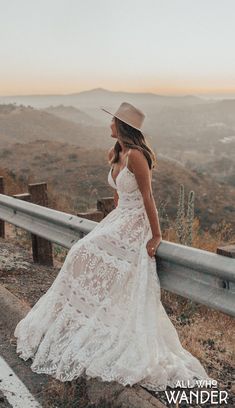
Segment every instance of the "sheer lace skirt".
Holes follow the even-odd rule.
[[[89,377],[97,377],[105,381],[117,381],[124,385],[139,383],[149,389],[157,391],[165,389],[167,385],[173,386],[180,380],[195,382],[195,378],[202,379],[209,378],[199,361],[181,346],[177,332],[167,315],[161,301],[160,283],[156,270],[156,260],[147,254],[146,244],[152,235],[147,216],[141,205],[128,210],[121,200],[119,206],[105,217],[92,231],[73,245],[70,249],[63,265],[51,287],[38,301],[26,316],[16,326],[14,334],[17,338],[17,351],[23,360],[32,359],[31,369],[35,372],[48,374],[62,381],[70,381],[84,374]]]

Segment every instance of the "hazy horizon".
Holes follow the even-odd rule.
[[[89,89],[85,89],[81,91],[68,92],[62,93],[37,93],[31,94],[27,93],[23,94],[17,94],[1,95],[0,93],[0,97],[14,97],[27,96],[31,97],[38,96],[63,96],[77,94],[84,92],[90,92],[98,89],[102,89],[104,91],[113,92],[117,92],[128,93],[131,91],[123,90],[115,90],[98,87],[96,88]],[[194,93],[176,94],[161,94],[158,92],[150,92],[138,91],[134,92],[133,90],[133,94],[150,93],[161,96],[174,96],[172,97],[180,96],[194,96],[199,97],[205,99],[234,99],[235,97],[235,91],[234,94],[223,94],[225,93],[217,94],[198,94]]]
[[[194,2],[189,0],[178,0],[176,4],[169,0],[146,0],[143,5],[140,0],[127,0],[121,5],[111,0],[101,0],[96,3],[91,0],[84,2],[80,0],[42,0],[38,5],[28,0],[7,3],[0,0],[0,39],[1,59],[0,96],[47,95],[58,95],[76,93],[99,88],[117,92],[150,93],[173,96],[190,95],[209,97],[235,97],[235,55],[232,51],[235,34],[234,16],[235,12],[235,2],[231,0],[211,0]]]

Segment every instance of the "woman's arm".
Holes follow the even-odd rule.
[[[131,149],[129,156],[129,162],[131,169],[135,175],[137,183],[142,194],[145,207],[147,215],[149,219],[150,224],[153,238],[158,238],[162,236],[159,222],[158,213],[155,202],[152,192],[151,181],[151,175],[147,161],[145,157],[141,152],[136,149]]]
[[[117,207],[118,203],[118,201],[119,197],[116,188],[114,192],[114,196],[113,198],[115,207]],[[108,155],[108,160],[110,161],[112,158],[114,154],[114,149],[113,147],[109,150]]]

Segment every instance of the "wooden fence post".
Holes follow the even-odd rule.
[[[115,207],[113,197],[104,197],[102,198],[97,200],[97,210],[102,211],[103,213],[103,218],[111,212]]]
[[[79,217],[87,219],[94,221],[99,222],[103,219],[103,212],[95,210],[94,211],[82,212],[78,212],[76,215]]]
[[[4,221],[0,219],[0,237],[5,238],[5,223]],[[4,194],[4,180],[3,176],[0,176],[0,194]]]
[[[12,196],[13,197],[19,199],[23,201],[27,201],[30,202],[30,194],[28,193],[19,193]],[[14,225],[15,231],[16,233],[17,231],[18,230],[22,230],[22,228],[15,226]]]
[[[52,243],[49,241],[43,238],[33,234],[31,234],[32,238],[32,249],[33,257],[33,261],[44,265],[53,266],[53,258]],[[31,196],[31,202],[43,206],[48,207],[47,183],[34,183],[28,185],[28,189]]]
[[[115,208],[114,203],[113,197],[103,197],[105,198],[98,199],[97,202],[97,209],[95,210],[90,211],[86,212],[79,212],[78,211],[77,216],[91,220],[98,222],[100,222],[111,210]]]

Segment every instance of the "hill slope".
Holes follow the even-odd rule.
[[[1,145],[9,145],[17,142],[26,143],[40,139],[45,139],[49,141],[57,141],[64,142],[65,140],[69,143],[82,147],[90,146],[97,147],[101,145],[108,145],[109,139],[104,137],[105,131],[107,134],[107,128],[100,127],[89,125],[86,126],[72,121],[61,118],[45,111],[35,109],[31,107],[8,105],[8,107],[0,104],[0,137]]]
[[[85,149],[59,142],[38,140],[27,144],[18,143],[7,149],[1,150],[1,166],[20,176],[26,187],[28,182],[47,182],[56,194],[60,197],[67,197],[70,208],[68,209],[85,210],[89,207],[95,207],[97,197],[112,196],[114,191],[107,182],[109,167],[107,159],[107,150],[99,149]],[[186,168],[173,161],[157,157],[158,165],[153,174],[153,191],[157,206],[163,201],[167,203],[166,209],[169,216],[174,218],[176,216],[179,188],[182,182],[185,187],[185,199],[187,203],[187,194],[192,190],[195,192],[195,215],[199,216],[203,227],[209,227],[223,219],[227,222],[231,222],[234,229],[235,225],[234,209],[235,195],[235,187],[217,182],[211,177]]]

